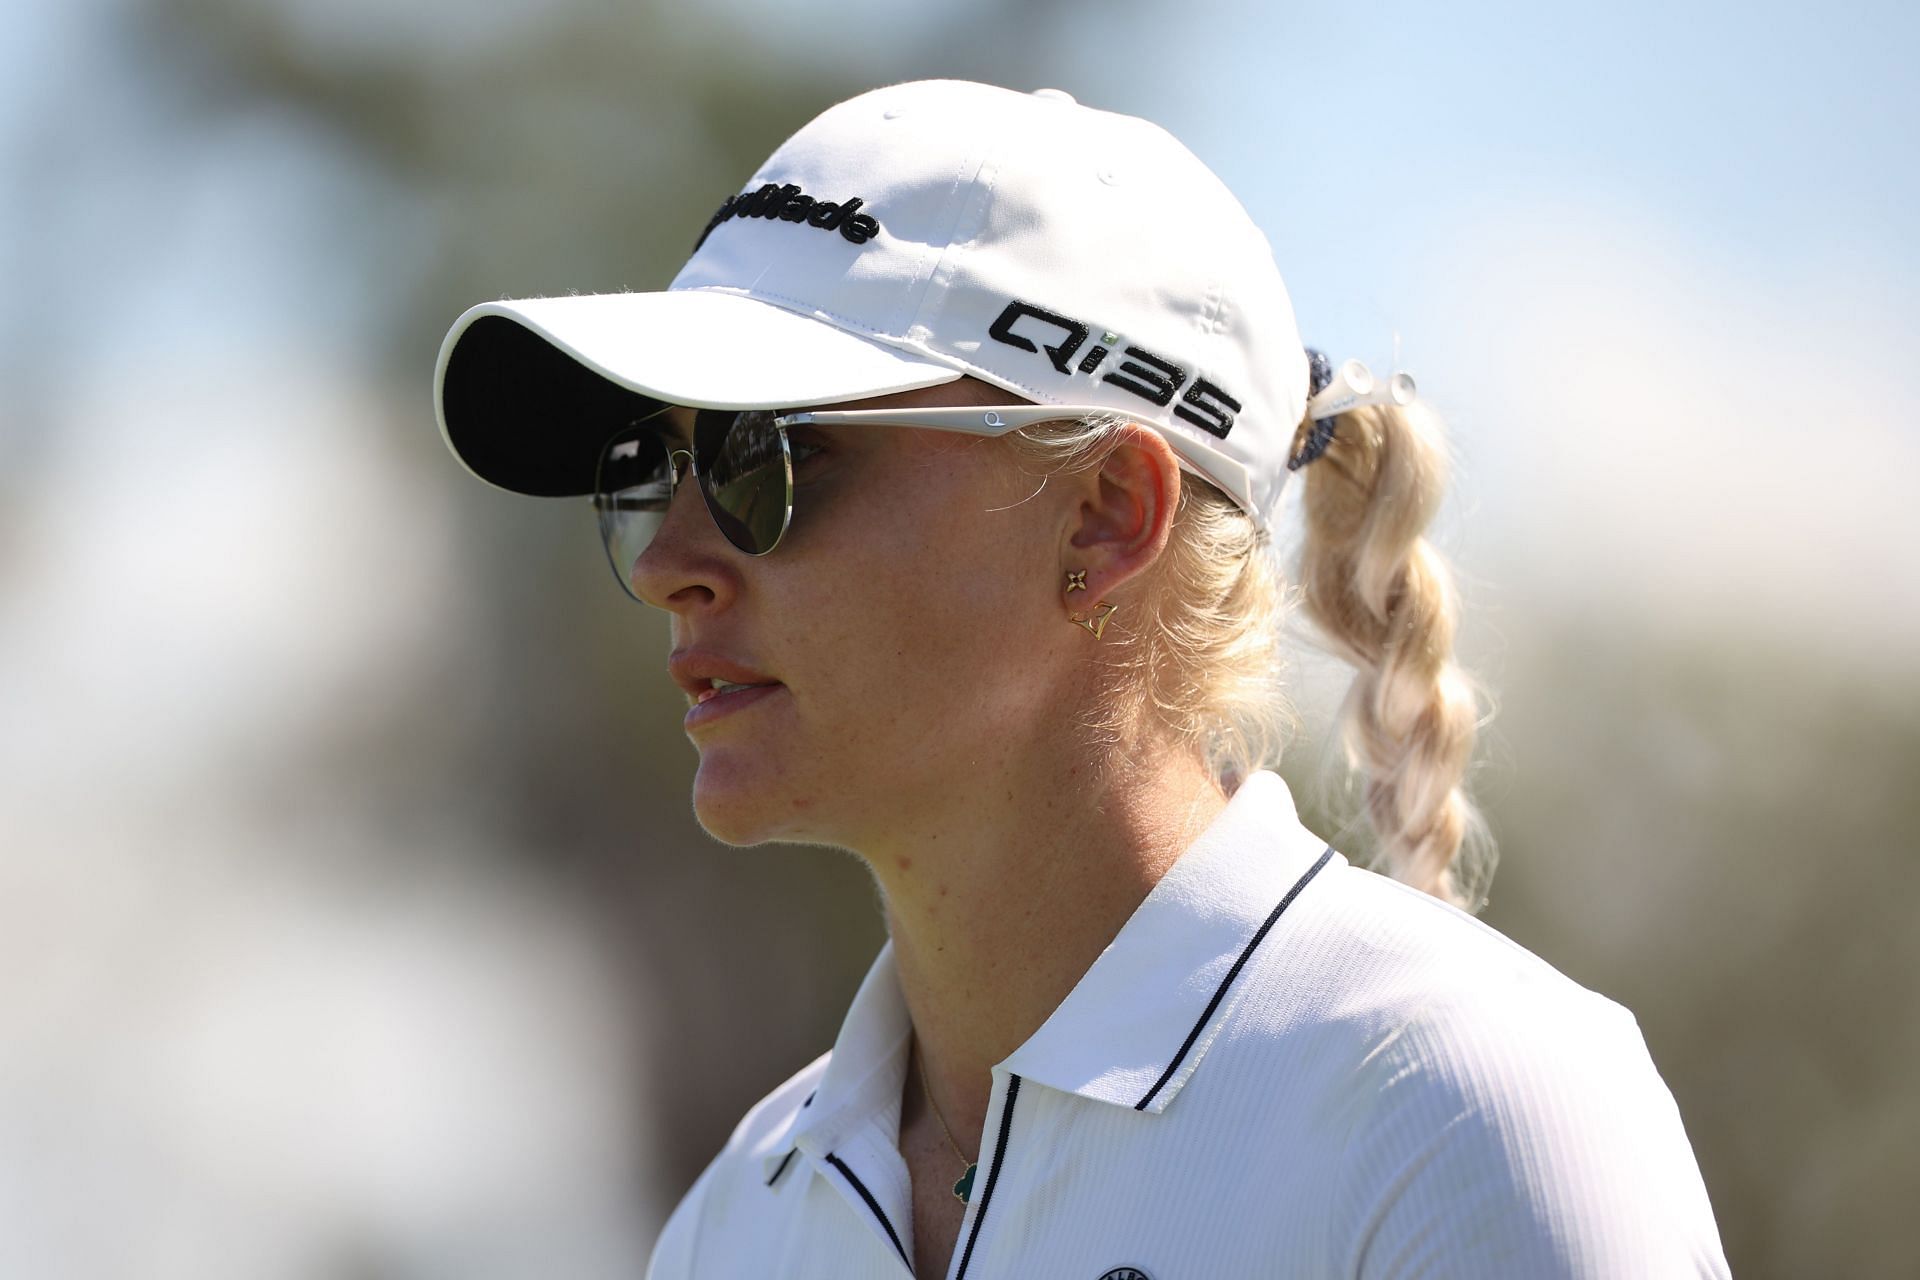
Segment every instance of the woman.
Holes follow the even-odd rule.
[[[837,105],[799,131],[714,216],[668,292],[485,304],[460,318],[437,371],[442,426],[455,453],[480,477],[527,494],[594,494],[615,576],[672,620],[671,673],[688,694],[698,819],[722,841],[831,843],[863,857],[881,889],[890,936],[827,1055],[767,1095],[680,1204],[657,1246],[652,1275],[1058,1277],[1723,1275],[1726,1268],[1692,1151],[1631,1017],[1455,909],[1478,903],[1485,874],[1460,858],[1473,815],[1459,785],[1473,740],[1475,702],[1450,656],[1453,609],[1447,571],[1421,537],[1443,482],[1438,427],[1401,378],[1384,386],[1306,353],[1263,235],[1202,163],[1150,123],[1081,107],[1063,94],[934,81],[888,87]],[[1347,728],[1390,879],[1353,867],[1300,825],[1272,764],[1284,734],[1274,649],[1282,575],[1268,552],[1282,486],[1300,471],[1307,528],[1298,581],[1314,622],[1359,671]]]

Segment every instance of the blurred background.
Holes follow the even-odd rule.
[[[698,6],[570,0],[25,0],[0,39],[0,1274],[9,1277],[607,1277],[639,1275],[659,1223],[749,1102],[825,1049],[882,933],[869,886],[851,859],[811,849],[725,850],[696,830],[663,626],[609,582],[585,503],[519,500],[472,482],[442,450],[428,393],[437,344],[462,308],[493,297],[662,287],[710,213],[785,135],[825,105],[878,83],[943,74],[1043,87],[1165,123],[1226,178],[1270,236],[1310,343],[1412,372],[1453,426],[1460,466],[1441,537],[1464,575],[1467,657],[1499,697],[1477,782],[1505,859],[1485,919],[1637,1015],[1692,1135],[1737,1275],[1911,1276],[1920,1164],[1920,887],[1914,874],[1920,752],[1920,416],[1900,388],[1920,339],[1912,6],[1779,4],[1005,3],[883,8],[717,0]],[[1344,678],[1303,636],[1297,666],[1305,729],[1287,772],[1322,831],[1351,816],[1321,735]]]

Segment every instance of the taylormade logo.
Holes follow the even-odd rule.
[[[769,183],[752,192],[745,192],[728,199],[711,218],[695,246],[696,252],[711,232],[722,223],[733,218],[757,218],[805,223],[811,227],[837,231],[852,244],[864,244],[879,231],[879,223],[872,216],[858,212],[864,201],[857,197],[842,202],[822,201],[807,195],[795,184],[778,185]]]

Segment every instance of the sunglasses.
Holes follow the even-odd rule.
[[[633,566],[661,527],[673,495],[683,477],[693,475],[711,517],[732,546],[749,555],[766,556],[781,542],[793,515],[793,446],[787,434],[791,427],[874,425],[940,430],[992,437],[1037,424],[1110,411],[1099,407],[1022,405],[779,413],[769,410],[699,409],[695,414],[691,448],[668,440],[657,421],[666,407],[631,423],[607,441],[599,455],[593,501],[610,566],[625,591],[639,600],[632,583]]]

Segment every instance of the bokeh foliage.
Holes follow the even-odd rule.
[[[645,1021],[647,1134],[667,1189],[688,1183],[750,1101],[824,1049],[882,933],[867,878],[850,859],[812,849],[721,850],[698,833],[687,807],[692,753],[673,730],[678,699],[660,676],[666,632],[605,582],[584,509],[514,500],[472,484],[440,451],[424,389],[441,333],[463,307],[490,297],[661,286],[708,215],[793,126],[823,106],[879,81],[952,73],[1036,86],[1085,7],[1002,3],[951,8],[863,49],[797,51],[768,46],[746,18],[663,4],[519,6],[484,20],[438,5],[431,21],[246,0],[159,0],[130,8],[120,37],[137,46],[183,130],[265,115],[298,121],[341,174],[334,213],[348,228],[337,272],[361,299],[338,343],[354,373],[388,394],[395,412],[368,423],[409,485],[444,493],[453,516],[467,610],[445,637],[447,674],[342,720],[303,764],[406,826],[454,809],[497,834],[522,873],[559,887],[619,957]],[[1920,1139],[1920,993],[1912,830],[1920,819],[1920,692],[1910,678],[1816,661],[1790,637],[1662,629],[1658,621],[1512,609],[1477,651],[1501,697],[1478,782],[1504,857],[1486,919],[1570,974],[1634,1009],[1693,1135],[1735,1271],[1745,1276],[1900,1275]],[[1352,816],[1316,766],[1326,753],[1309,728],[1289,775],[1321,830],[1341,829]],[[1123,82],[1105,100],[1126,107]]]

